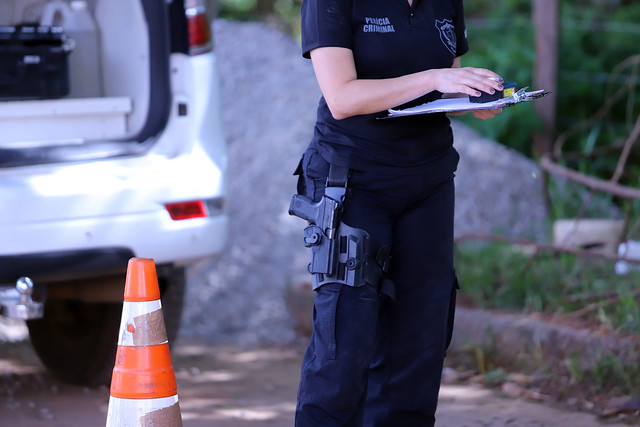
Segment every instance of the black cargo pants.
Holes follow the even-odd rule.
[[[375,427],[387,426],[422,427],[433,425],[445,352],[451,337],[457,283],[453,263],[454,173],[460,156],[452,149],[434,161],[432,170],[424,175],[388,176],[352,170],[349,182],[350,200],[342,219],[348,226],[365,229],[378,243],[391,248],[390,279],[395,283],[396,295],[395,300],[379,295],[372,286],[352,287],[335,283],[325,284],[316,290],[313,314],[313,333],[303,361],[296,413],[296,427],[358,426]],[[329,164],[311,147],[304,153],[298,192],[318,201],[323,195]]]

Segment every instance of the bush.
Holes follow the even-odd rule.
[[[591,303],[598,305],[579,318],[590,325],[596,324],[601,328],[623,333],[640,334],[640,302],[638,298],[637,283],[640,276],[640,271],[634,270],[625,276],[615,275],[613,262],[599,259],[588,259],[565,253],[542,252],[534,258],[521,247],[505,244],[463,244],[456,245],[456,269],[466,302],[476,307],[527,312],[566,314],[574,312]]]
[[[557,120],[558,132],[562,132],[592,116],[602,105],[607,97],[621,82],[611,84],[612,71],[627,58],[637,53],[637,47],[640,40],[640,4],[631,1],[613,0],[597,1],[586,2],[560,2],[559,67],[557,98]],[[518,86],[531,86],[535,55],[534,30],[531,19],[531,0],[485,0],[465,3],[471,51],[463,58],[465,65],[490,68],[502,75],[505,79],[517,82]],[[531,134],[541,126],[532,105],[520,105],[506,111],[498,121],[480,122],[467,118],[468,123],[486,135],[531,157],[532,153]],[[582,152],[619,141],[629,132],[628,120],[640,109],[640,96],[632,102],[632,114],[624,104],[599,124],[572,137],[565,146],[565,150]],[[618,155],[599,157],[591,166],[591,172],[609,178]],[[621,78],[633,70],[622,70]],[[636,79],[636,91],[640,80]]]

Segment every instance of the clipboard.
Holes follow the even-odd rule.
[[[382,118],[391,118],[415,115],[437,113],[444,113],[460,111],[483,110],[509,107],[522,102],[526,102],[541,98],[550,93],[544,90],[526,91],[527,87],[519,90],[512,95],[498,100],[484,103],[473,103],[469,101],[468,97],[440,99],[417,106],[404,109],[389,109],[387,116]]]

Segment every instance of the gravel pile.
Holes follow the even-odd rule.
[[[229,147],[229,195],[228,210],[231,218],[227,251],[214,259],[202,262],[190,269],[181,336],[247,346],[289,343],[296,338],[296,322],[287,306],[286,297],[290,289],[308,281],[306,270],[308,257],[301,240],[304,221],[286,214],[290,198],[295,189],[295,180],[292,173],[311,135],[319,93],[310,62],[302,59],[298,43],[289,36],[260,23],[239,23],[217,20],[213,25],[221,79],[224,129]],[[535,163],[493,142],[482,138],[464,126],[455,124],[456,144],[462,156],[457,179],[457,234],[501,231],[510,235],[532,237],[544,241],[546,234],[543,225],[545,219],[538,168]]]

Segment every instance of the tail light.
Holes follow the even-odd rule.
[[[224,210],[225,199],[221,198],[213,198],[209,199],[205,199],[170,203],[164,205],[172,220],[182,220],[220,215]]]
[[[211,23],[207,14],[206,0],[185,0],[185,13],[187,21],[189,37],[189,51],[190,55],[196,55],[208,52],[213,49],[213,39],[211,29]]]
[[[182,220],[195,218],[199,218],[208,216],[206,208],[204,203],[201,199],[196,201],[182,202],[166,204],[165,207],[168,212],[173,220]]]

